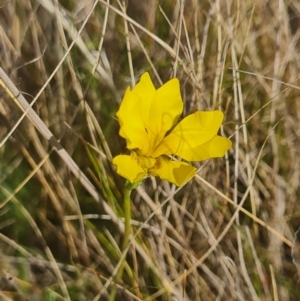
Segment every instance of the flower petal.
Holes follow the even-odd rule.
[[[185,150],[184,156],[186,160],[191,161],[201,161],[206,160],[210,158],[214,158],[223,157],[230,147],[231,147],[232,143],[229,139],[218,135],[212,139],[205,143],[199,146],[192,149],[189,149]]]
[[[165,137],[161,143],[157,147],[151,157],[156,157],[163,154],[176,155],[188,161],[200,161],[203,155],[197,151],[199,151],[199,147],[209,141],[216,136],[217,133],[223,120],[223,113],[220,111],[198,111],[186,117],[175,127],[169,135]]]
[[[126,144],[128,149],[147,149],[148,151],[149,145],[147,135],[140,111],[139,107],[140,105],[140,97],[131,91],[130,92],[130,88],[127,88],[124,97],[120,106],[119,110],[116,115],[119,121],[120,125],[120,130],[119,135],[126,139]]]
[[[156,90],[153,84],[149,74],[150,73],[146,72],[141,76],[140,80],[132,90],[132,92],[136,94],[142,102],[143,111],[141,111],[141,114],[145,113],[145,109],[148,113],[153,98],[156,92]]]
[[[150,170],[150,174],[153,176],[158,176],[162,179],[166,180],[178,186],[180,186],[190,180],[196,173],[196,168],[184,162],[179,161],[175,161],[162,157],[158,157],[156,160],[156,167]]]
[[[156,91],[148,73],[144,73],[141,78],[139,83],[134,88],[132,92],[139,96],[141,100],[140,105],[140,112],[148,134],[149,144],[149,150],[140,152],[142,155],[151,156],[154,149],[161,141],[164,137],[167,131],[175,124],[182,112],[183,108],[183,103],[180,92],[179,80],[175,78],[166,83]]]
[[[132,183],[142,180],[146,175],[147,177],[147,170],[141,166],[138,160],[138,157],[133,151],[130,156],[128,155],[119,155],[113,158],[113,164],[115,164],[117,168],[117,173],[125,178]]]

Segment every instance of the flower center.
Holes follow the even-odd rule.
[[[156,163],[156,159],[150,157],[138,156],[137,155],[137,160],[138,164],[142,167],[145,172],[148,173],[148,170],[152,168],[153,168]]]

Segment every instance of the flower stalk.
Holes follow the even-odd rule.
[[[123,239],[122,248],[121,250],[123,251],[127,248],[129,241],[131,230],[131,200],[130,196],[133,189],[133,185],[130,182],[126,181],[124,191],[124,216],[125,220],[124,227],[124,235]]]
[[[126,181],[124,189],[124,195],[123,199],[124,203],[124,233],[121,251],[124,252],[125,250],[128,246],[130,240],[131,228],[131,198],[130,198],[132,190],[136,188],[142,183],[141,181],[133,183]],[[122,278],[126,260],[126,256],[125,256],[122,261],[115,277],[115,282],[118,283]],[[115,300],[116,292],[116,287],[114,287],[111,293],[110,297],[110,301],[114,301]]]

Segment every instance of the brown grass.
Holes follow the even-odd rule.
[[[299,80],[300,69],[299,42],[300,6],[296,0],[285,1],[142,1],[42,0],[20,1],[0,1],[0,63],[2,69],[0,95],[0,300],[111,300],[112,288],[117,287],[116,300],[276,300],[299,300],[300,245],[296,232],[299,228],[300,131]],[[198,175],[183,187],[177,189],[168,183],[150,178],[132,194],[132,237],[130,246],[122,253],[120,249],[124,227],[122,196],[124,181],[116,173],[111,161],[113,156],[124,151],[125,143],[118,135],[118,125],[114,116],[127,86],[133,86],[144,71],[149,71],[157,86],[175,76],[180,80],[186,115],[197,110],[221,109],[227,116],[220,133],[232,138],[233,146],[226,157],[198,164]],[[115,284],[114,275],[128,251],[122,280]],[[20,107],[20,91],[28,105]]]

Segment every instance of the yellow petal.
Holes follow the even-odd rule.
[[[180,92],[180,88],[178,79],[172,79],[166,83],[156,91],[148,73],[143,74],[139,83],[135,87],[132,92],[139,96],[141,100],[140,107],[140,111],[142,115],[142,119],[146,128],[149,142],[149,150],[140,152],[142,155],[151,156],[154,149],[164,137],[167,131],[175,124],[183,109],[183,104]]]
[[[147,170],[141,166],[139,162],[138,157],[133,151],[130,156],[126,155],[119,155],[114,158],[112,162],[116,165],[117,169],[117,173],[125,178],[132,183],[142,180],[146,175],[147,177]]]
[[[223,113],[220,111],[199,111],[186,117],[175,127],[169,135],[165,137],[161,143],[157,147],[153,153],[153,158],[165,154],[171,154],[176,155],[188,161],[200,161],[202,157],[202,154],[198,152],[200,146],[209,141],[216,136],[217,133],[223,120]]]
[[[156,92],[156,90],[153,84],[149,74],[148,71],[141,76],[140,80],[132,90],[133,93],[137,95],[142,102],[142,106],[144,110],[149,111],[149,108],[153,98]],[[141,112],[142,114],[145,112]]]
[[[140,111],[140,100],[139,96],[134,93],[130,91],[130,88],[128,88],[125,93],[124,97],[120,106],[119,110],[116,115],[119,121],[120,125],[120,130],[119,135],[126,139],[127,149],[147,149],[148,151],[149,145],[147,135]]]
[[[177,161],[173,161],[167,158],[162,157],[158,157],[157,159],[156,157],[156,163],[155,168],[154,168],[150,170],[150,174],[153,176],[158,176],[162,179],[166,180],[178,186],[180,186],[190,180],[196,173],[196,168],[184,162]]]
[[[210,158],[214,158],[223,157],[228,150],[231,146],[232,145],[231,141],[227,138],[217,135],[212,139],[205,143],[199,146],[192,149],[186,149],[184,155],[184,159],[190,161],[201,161],[206,160]]]

